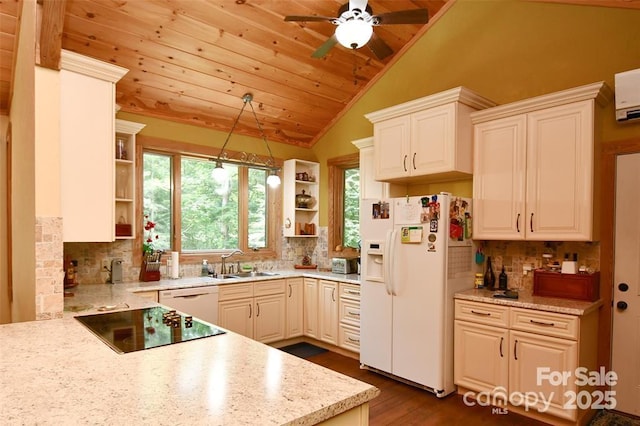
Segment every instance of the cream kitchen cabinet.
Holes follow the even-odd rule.
[[[285,279],[250,282],[231,284],[220,286],[219,295],[219,310],[218,317],[220,326],[264,343],[279,341],[285,339],[285,313],[286,309],[285,290]]]
[[[295,278],[290,278],[286,279],[286,317],[285,338],[291,338],[301,336],[304,334],[304,321],[303,317],[304,307],[304,279],[300,277]]]
[[[599,142],[598,127],[600,111],[610,97],[610,90],[603,82],[480,111],[471,114],[474,125],[474,165],[473,169],[474,239],[525,240],[550,241],[556,240],[590,241],[598,238],[598,203],[597,199]]]
[[[596,371],[598,311],[581,316],[563,314],[463,300],[455,300],[454,347],[454,382],[459,388],[459,393],[488,393],[499,403],[510,401],[509,408],[525,415],[535,415],[553,423],[553,418],[560,418],[577,423],[588,412],[569,407],[571,396],[583,390],[590,392],[594,389],[576,386],[575,372],[578,367],[583,367],[590,371]],[[531,401],[528,409],[524,409],[524,401],[510,396],[524,395],[528,392],[534,392],[538,395],[543,395],[549,404],[546,408],[541,399],[534,405]],[[548,372],[570,374],[570,378],[563,383],[552,383],[539,374],[539,368],[545,368]]]
[[[339,318],[338,309],[338,283],[333,281],[324,280],[320,280],[318,284],[319,296],[318,304],[319,324],[319,339],[326,342],[334,345],[338,345],[338,322]]]
[[[305,277],[303,280],[304,292],[304,319],[303,317],[304,335],[306,336],[319,339],[318,304],[318,279]]]
[[[443,181],[467,177],[472,174],[472,132],[470,112],[496,105],[462,86],[446,91],[364,115],[374,124],[374,146],[375,180],[392,182],[433,181]]]
[[[359,352],[360,346],[360,287],[357,285],[340,282],[338,286],[339,290],[339,319],[338,342],[338,346],[355,352]]]
[[[129,70],[71,52],[62,49],[60,77],[61,100],[60,113],[61,209],[63,221],[63,242],[110,242],[115,240],[114,179],[115,136],[115,83]]]
[[[291,159],[284,162],[283,171],[283,233],[285,237],[317,237],[319,230],[319,163],[295,159]],[[298,204],[297,197],[300,193],[311,197],[311,203],[304,205]]]

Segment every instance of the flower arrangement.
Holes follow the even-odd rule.
[[[160,235],[156,234],[154,236],[154,229],[156,224],[149,219],[149,215],[145,214],[144,217],[144,229],[147,233],[144,240],[143,245],[143,255],[150,255],[154,253],[154,248],[153,244],[154,240],[158,240]]]

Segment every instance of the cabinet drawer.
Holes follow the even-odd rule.
[[[285,287],[286,287],[284,279],[279,279],[277,280],[273,280],[254,282],[254,294],[256,297],[259,296],[275,294],[285,293]]]
[[[360,300],[360,287],[359,285],[343,283],[339,283],[339,298],[345,298],[357,300]]]
[[[359,327],[360,323],[360,302],[358,301],[341,298],[339,302],[339,319],[342,323],[354,325]]]
[[[219,285],[219,301],[230,300],[241,298],[252,297],[253,295],[253,283],[249,282],[245,283],[241,283],[224,285]]]
[[[477,323],[502,327],[509,327],[509,307],[485,303],[475,302],[463,300],[455,300],[455,319],[469,321]]]
[[[526,309],[516,308],[511,308],[511,316],[510,320],[512,329],[536,333],[546,335],[577,340],[579,332],[579,318],[576,316]]]
[[[360,348],[360,329],[356,327],[340,324],[339,331],[339,338],[338,345],[343,348],[357,352],[359,352]]]

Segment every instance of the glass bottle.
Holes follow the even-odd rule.
[[[503,265],[501,271],[501,272],[499,275],[499,289],[502,290],[507,290],[507,275],[505,271],[505,267]]]
[[[492,266],[492,261],[490,255],[487,259],[487,266],[484,277],[484,288],[490,290],[494,290],[495,288],[495,282],[496,280],[494,272]]]

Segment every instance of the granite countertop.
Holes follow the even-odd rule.
[[[117,310],[156,306],[153,302],[134,294],[140,283],[125,284],[81,285],[72,289],[75,296],[65,298],[65,314],[63,319],[0,325],[0,419],[9,424],[117,424],[126,423],[235,425],[256,424],[315,424],[367,402],[379,395],[379,390],[373,386],[330,370],[232,332],[207,338],[125,354],[117,354],[76,320],[73,316],[94,313],[102,306]]]
[[[454,297],[457,299],[466,300],[530,309],[581,316],[598,309],[604,303],[600,299],[593,302],[559,298],[542,297],[524,293],[520,293],[518,299],[513,299],[497,298],[493,297],[494,291],[482,289],[472,289],[456,293]]]
[[[377,388],[231,332],[217,336],[125,354],[117,354],[73,318],[0,325],[0,415],[4,424],[177,424],[239,425],[254,424],[315,424],[369,401],[380,393]]]

